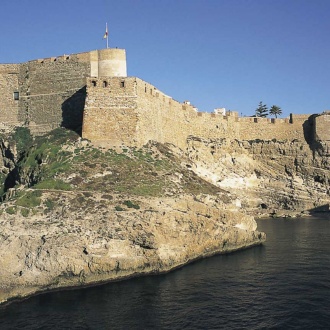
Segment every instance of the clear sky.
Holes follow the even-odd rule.
[[[138,77],[154,85],[166,94],[181,102],[187,99],[201,111],[211,111],[218,107],[235,110],[244,115],[253,115],[260,100],[269,107],[275,104],[282,108],[284,118],[291,113],[319,113],[330,108],[330,0],[116,0],[1,0],[0,13],[0,63],[19,63],[35,59],[105,48],[106,44],[103,38],[106,22],[108,22],[110,47],[126,48],[128,75]]]

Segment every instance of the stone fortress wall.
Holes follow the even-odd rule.
[[[136,77],[127,77],[125,49],[105,49],[82,53],[35,60],[19,64],[0,64],[0,119],[2,123],[27,126],[37,135],[60,126],[78,130],[82,129],[82,136],[94,142],[106,143],[112,145],[129,145],[142,146],[150,140],[172,143],[185,149],[187,137],[192,136],[209,139],[225,138],[243,140],[273,140],[290,140],[306,138],[306,129],[312,131],[316,140],[330,140],[330,136],[328,127],[330,114],[326,113],[320,116],[294,115],[284,119],[274,119],[255,117],[239,117],[237,112],[217,113],[200,112],[188,102],[181,103],[164,94],[154,86]],[[314,121],[309,120],[312,116]]]
[[[35,134],[40,134],[60,126],[76,129],[81,128],[86,95],[86,78],[91,76],[106,75],[116,76],[121,75],[126,75],[126,51],[121,49],[105,49],[82,53],[35,60],[19,64],[8,64],[0,65],[0,118],[5,122],[20,125],[28,125]],[[19,100],[14,100],[14,93],[19,93]]]
[[[87,79],[87,94],[82,133],[84,137],[93,141],[106,142],[115,145],[120,144],[142,146],[150,140],[172,143],[185,149],[187,139],[190,135],[209,139],[226,138],[244,140],[253,140],[257,139],[270,140],[274,139],[285,140],[304,139],[303,125],[311,115],[293,115],[289,118],[281,119],[275,119],[255,117],[239,117],[237,112],[227,112],[226,115],[211,113],[199,112],[190,103],[181,103],[164,94],[152,85],[136,77],[101,77]]]
[[[14,98],[14,92],[18,90],[18,84],[19,64],[0,64],[0,123],[16,124],[18,121],[18,117],[19,103]]]

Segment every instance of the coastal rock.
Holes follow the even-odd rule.
[[[254,216],[271,215],[278,213],[297,214],[307,211],[329,210],[329,186],[330,168],[328,146],[319,142],[317,146],[310,146],[304,141],[295,140],[291,141],[279,141],[275,140],[267,141],[256,140],[250,141],[243,141],[223,139],[209,140],[191,137],[188,141],[188,146],[186,154],[190,161],[189,166],[196,174],[215,185],[229,192],[238,199],[236,204]]]
[[[60,193],[62,209],[56,208],[46,216],[38,215],[27,218],[17,215],[3,214],[1,221],[0,250],[0,301],[4,302],[9,298],[25,296],[36,292],[64,287],[85,285],[145,274],[166,272],[183,265],[193,260],[215,254],[228,252],[262,243],[265,239],[265,234],[257,232],[254,218],[238,211],[216,199],[203,195],[196,197],[188,195],[177,198],[160,198],[138,199],[140,209],[116,211],[114,206],[127,196],[112,196],[111,200],[103,201],[102,206],[98,203],[89,211],[73,209],[70,205],[74,196],[68,193]],[[102,199],[98,193],[87,198],[97,201]],[[67,212],[62,213],[63,205],[67,208]]]

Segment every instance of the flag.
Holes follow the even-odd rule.
[[[108,28],[106,23],[106,29],[105,33],[103,37],[105,40],[108,36]]]

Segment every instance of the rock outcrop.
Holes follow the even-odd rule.
[[[112,150],[96,148],[73,133],[58,130],[42,138],[37,139],[25,149],[18,143],[8,143],[4,139],[2,145],[3,201],[0,205],[0,302],[46,290],[86,285],[150,273],[155,274],[172,270],[196,259],[219,253],[224,253],[262,243],[266,236],[256,230],[256,223],[253,217],[238,209],[230,194],[197,176],[191,169],[181,165],[182,159],[167,146],[151,142],[145,149],[122,148],[120,154]],[[21,142],[26,140],[24,129],[15,133]]]
[[[17,214],[13,215],[4,212],[1,218],[0,251],[0,301],[4,302],[11,297],[22,297],[40,291],[64,287],[77,286],[151,273],[155,274],[168,271],[196,259],[219,253],[223,253],[262,243],[265,239],[265,235],[256,231],[256,223],[252,217],[239,212],[235,208],[209,196],[182,196],[178,198],[141,198],[130,203],[125,203],[127,196],[117,195],[103,196],[99,193],[77,195],[71,192],[48,192],[42,197],[49,200],[55,195],[62,202],[46,215],[35,215],[27,218]],[[81,204],[81,208],[76,207],[77,202]],[[129,208],[124,205],[136,205]]]
[[[325,143],[320,143],[312,146],[303,141],[296,140],[290,141],[279,141],[275,140],[267,141],[258,140],[248,141],[241,141],[224,139],[214,140],[208,140],[191,137],[188,142],[187,156],[190,160],[189,166],[197,174],[217,186],[236,196],[237,204],[254,216],[267,215],[294,215],[307,211],[328,210],[329,204],[330,184],[329,180],[330,170],[329,146]]]

